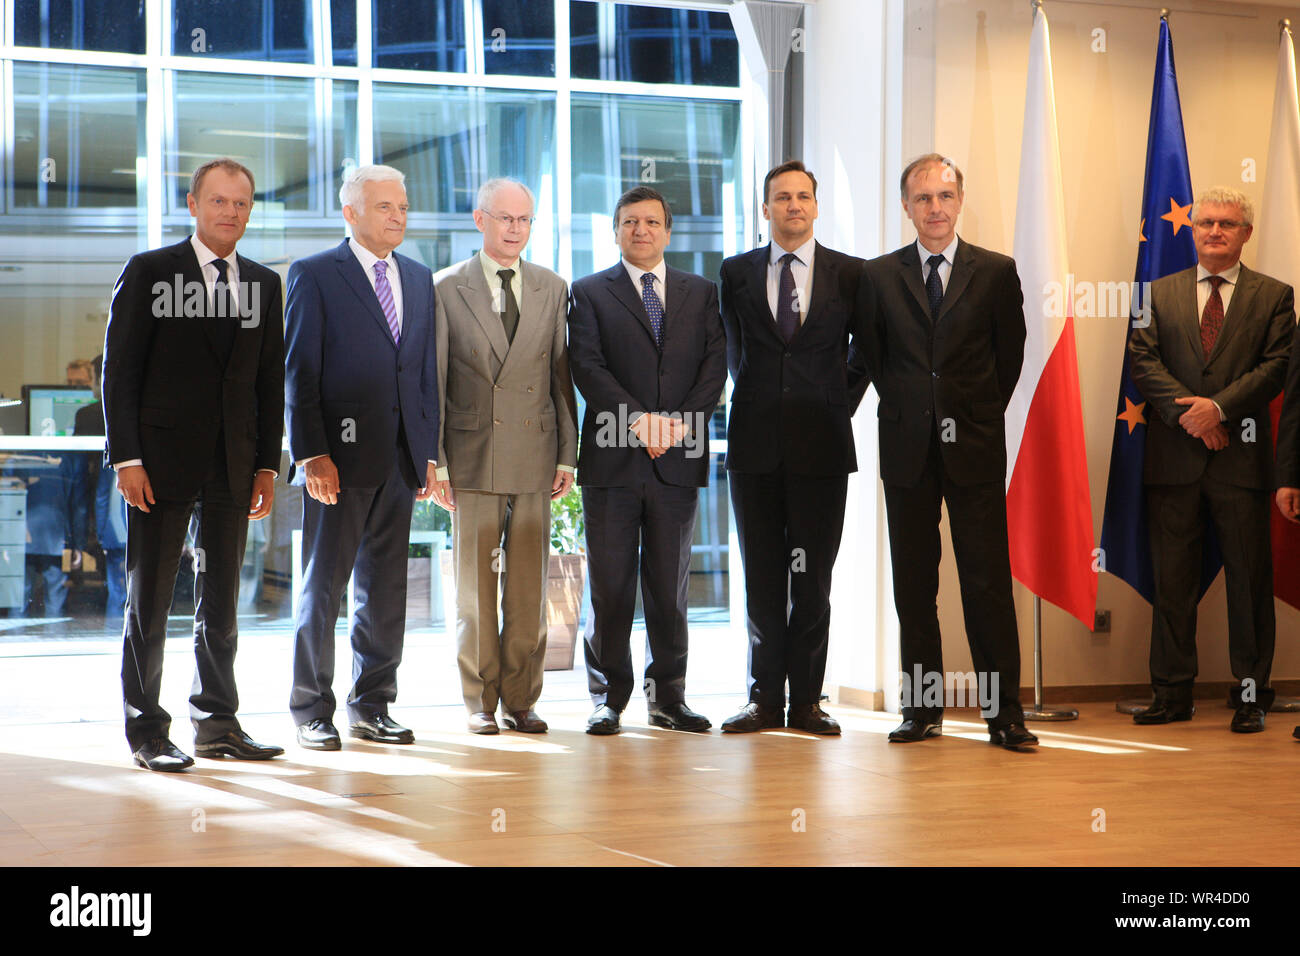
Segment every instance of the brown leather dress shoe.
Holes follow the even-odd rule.
[[[786,723],[789,728],[802,730],[806,732],[822,735],[841,735],[841,729],[838,723],[828,715],[816,703],[807,705],[790,706]]]
[[[513,711],[503,714],[503,722],[507,729],[515,730],[519,732],[534,734],[542,734],[548,731],[548,724],[532,710],[525,710],[521,711]]]
[[[492,735],[500,733],[494,714],[485,712],[470,714],[468,721],[469,732],[482,735]]]
[[[721,726],[722,732],[735,733],[747,733],[785,727],[785,715],[780,708],[764,708],[754,702],[750,702],[741,711],[724,721]]]

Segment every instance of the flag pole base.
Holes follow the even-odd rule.
[[[1146,709],[1150,707],[1152,703],[1151,698],[1144,698],[1140,699],[1122,699],[1116,702],[1115,708],[1117,712],[1130,715]]]
[[[1076,720],[1079,716],[1079,712],[1071,708],[1051,708],[1043,706],[1037,706],[1023,710],[1025,721],[1034,721],[1057,722]]]

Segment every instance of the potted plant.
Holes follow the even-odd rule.
[[[544,670],[571,670],[573,666],[585,584],[585,531],[580,493],[575,491],[551,503],[551,552],[548,570],[546,610],[548,629]]]

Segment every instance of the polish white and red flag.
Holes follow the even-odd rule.
[[[1012,574],[1033,593],[1070,613],[1091,629],[1094,624],[1098,576],[1094,568],[1095,544],[1082,413],[1073,310],[1073,277],[1069,272],[1064,201],[1047,17],[1039,8],[1032,28],[1013,250],[1024,295],[1027,333],[1022,374],[1005,414],[1008,461],[1007,511]]]

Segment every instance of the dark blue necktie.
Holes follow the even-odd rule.
[[[233,318],[238,314],[237,306],[230,296],[233,291],[228,282],[228,268],[229,264],[225,259],[218,258],[211,261],[218,273],[213,292],[213,314],[218,317]]]
[[[939,272],[939,265],[945,261],[945,256],[935,254],[929,257],[928,262],[930,270],[926,285],[932,321],[937,321],[944,294],[943,284]]]
[[[663,342],[663,331],[665,311],[662,303],[653,287],[654,273],[646,272],[641,275],[643,302],[652,327],[657,348],[662,350]]]
[[[798,312],[796,308],[796,289],[791,264],[797,257],[792,253],[785,253],[779,258],[782,265],[779,281],[777,300],[776,320],[779,333],[787,344],[793,338],[799,326]]]

